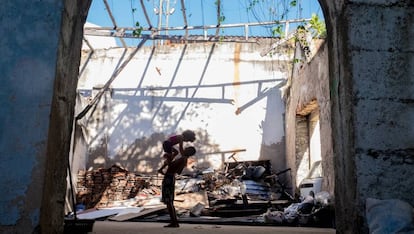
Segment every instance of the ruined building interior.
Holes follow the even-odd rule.
[[[201,214],[212,216],[240,216],[240,211],[252,210],[250,216],[239,218],[248,221],[255,215],[261,217],[266,212],[274,212],[284,216],[283,210],[291,204],[291,209],[307,199],[305,206],[309,204],[309,192],[313,193],[312,199],[324,199],[325,207],[314,207],[305,212],[295,214],[277,221],[267,221],[282,225],[298,223],[298,214],[309,217],[300,224],[334,227],[332,152],[330,141],[329,122],[319,123],[319,111],[328,116],[329,94],[313,90],[314,86],[325,88],[328,84],[326,68],[313,74],[292,74],[292,70],[302,70],[318,54],[316,63],[326,60],[326,54],[318,51],[324,47],[323,37],[311,25],[312,18],[293,19],[277,22],[262,22],[214,25],[192,26],[168,26],[151,28],[155,23],[148,17],[146,23],[136,23],[141,26],[138,37],[136,30],[120,27],[111,7],[106,3],[105,13],[111,16],[113,26],[99,27],[87,22],[85,28],[77,96],[75,124],[71,162],[72,189],[76,195],[76,203],[83,208],[79,216],[108,218],[108,214],[104,212],[101,217],[102,209],[111,208],[112,216],[120,211],[112,208],[127,203],[131,206],[140,205],[139,209],[146,209],[146,216],[157,214],[156,220],[163,220],[166,214],[165,208],[159,201],[161,176],[155,171],[160,167],[161,142],[170,134],[188,129],[196,131],[196,141],[192,144],[197,150],[197,154],[190,162],[178,184],[183,183],[183,187],[177,187],[177,191],[186,202],[175,205],[187,208],[182,220],[195,205],[202,206]],[[260,27],[275,27],[282,24],[285,30],[279,36],[254,36],[245,28]],[[301,83],[302,88],[309,84],[308,92],[296,94],[296,81],[303,77],[306,81],[315,76],[322,82]],[[145,217],[141,212],[123,219],[118,216],[109,218],[118,220],[132,220]],[[241,27],[239,34],[226,36],[224,29]],[[330,217],[323,220],[313,221],[323,211],[330,212]],[[68,193],[67,213],[74,210],[72,202]],[[284,125],[287,120],[294,121],[292,126],[304,126],[286,129]],[[184,6],[180,8],[184,19],[190,9]],[[285,109],[292,109],[294,119],[287,117]],[[296,150],[285,152],[287,142]],[[303,32],[289,29],[305,25]],[[135,46],[128,46],[126,40],[132,38]],[[322,172],[322,168],[329,168],[329,172]],[[144,16],[149,15],[144,6]],[[321,144],[321,137],[328,143]],[[156,9],[166,10],[162,5]],[[320,111],[318,101],[323,103]],[[173,16],[166,13],[165,18]]]
[[[333,229],[340,233],[370,233],[384,229],[409,232],[414,230],[412,207],[412,178],[407,176],[412,168],[411,125],[402,115],[411,116],[411,94],[406,86],[412,84],[412,43],[407,39],[414,33],[411,1],[399,1],[396,5],[382,4],[368,0],[358,5],[342,2],[316,1],[318,17],[310,14],[302,18],[302,10],[311,3],[300,1],[279,1],[276,5],[287,13],[296,12],[296,19],[267,12],[260,16],[253,8],[260,6],[263,14],[270,1],[238,1],[247,4],[238,6],[256,17],[254,22],[233,22],[230,16],[235,4],[222,1],[202,1],[196,4],[183,0],[137,1],[131,0],[121,9],[119,1],[99,0],[76,2],[56,0],[33,7],[40,16],[38,23],[48,22],[48,30],[30,34],[42,53],[31,46],[19,47],[12,32],[4,39],[10,49],[4,51],[13,58],[3,63],[6,77],[18,77],[2,91],[4,106],[2,148],[5,173],[1,182],[2,186],[17,188],[2,191],[2,213],[6,214],[0,220],[0,232],[29,232],[60,233],[64,227],[60,224],[73,220],[140,221],[167,222],[169,217],[164,204],[160,201],[162,175],[156,172],[162,163],[162,142],[170,136],[191,128],[196,134],[196,141],[184,145],[196,147],[196,152],[176,182],[176,206],[181,222],[211,222],[285,226],[306,226]],[[14,25],[6,11],[21,7],[23,1],[17,1],[3,9],[8,30]],[[377,19],[389,33],[382,38],[371,31],[374,23],[371,18]],[[29,31],[33,23],[22,20],[14,21]],[[98,16],[105,16],[105,26],[90,21]],[[26,79],[33,73],[40,81],[34,86]],[[26,136],[15,134],[24,128],[34,130]],[[387,209],[399,212],[402,216],[384,215]],[[123,19],[126,11],[132,17],[126,25]],[[266,33],[255,34],[257,28],[265,28]],[[26,94],[17,99],[14,90]],[[386,60],[378,59],[378,54],[388,56]],[[20,155],[20,162],[9,155]],[[196,16],[203,20],[194,25]],[[35,105],[27,106],[29,98]],[[24,113],[15,110],[23,106]]]

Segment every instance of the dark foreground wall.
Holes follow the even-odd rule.
[[[30,233],[39,222],[46,156],[46,149],[50,110],[55,76],[58,43],[61,24],[61,14],[63,7],[63,1],[53,1],[33,2],[21,0],[15,1],[4,1],[0,9],[1,23],[0,32],[2,36],[0,40],[2,58],[0,64],[2,82],[0,94],[1,109],[0,124],[0,149],[1,171],[0,182],[1,186],[0,195],[0,230],[14,230],[21,233]]]
[[[414,205],[413,189],[414,177],[410,176],[413,166],[414,155],[413,151],[414,133],[412,124],[414,113],[413,103],[414,75],[414,44],[412,39],[414,31],[414,2],[410,0],[390,1],[360,0],[356,1],[320,1],[327,19],[331,99],[332,103],[332,122],[335,174],[335,189],[338,233],[353,233],[366,232],[365,205],[367,198],[388,199],[392,198],[404,200]]]
[[[31,233],[42,228],[42,233],[58,233],[63,231],[63,209],[65,193],[66,170],[76,85],[77,81],[83,25],[90,1],[63,1],[59,0],[37,1],[16,0],[3,2],[0,11],[0,32],[2,36],[0,41],[2,56],[0,63],[2,82],[0,94],[0,130],[1,189],[0,194],[0,233]]]

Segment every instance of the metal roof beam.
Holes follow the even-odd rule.
[[[122,38],[140,39],[155,40],[169,40],[178,42],[182,42],[186,41],[191,42],[229,42],[252,43],[257,43],[257,38],[250,38],[246,41],[245,37],[231,36],[222,36],[216,37],[215,35],[207,36],[208,37],[197,35],[191,35],[187,37],[180,35],[157,35],[141,34],[139,37],[134,35],[131,33],[108,32],[102,31],[91,31],[85,30],[84,33],[85,35],[94,36],[102,36]]]
[[[149,26],[149,28],[147,29],[152,30],[153,27],[149,18],[148,14],[144,5],[143,0],[140,0],[142,10],[143,10],[145,17]]]
[[[144,38],[138,45],[136,49],[131,53],[127,60],[123,62],[119,68],[114,72],[110,78],[105,84],[102,89],[86,107],[78,114],[75,118],[76,121],[83,118],[92,107],[99,101],[103,94],[109,87],[115,79],[126,66],[145,43],[146,39]]]
[[[106,9],[114,26],[114,28],[112,29],[119,30],[124,30],[121,28],[122,29],[118,29],[117,24],[115,20],[115,18],[114,18],[109,5],[107,1],[108,0],[103,0],[106,7]],[[127,48],[127,46],[125,42],[121,37],[120,39],[122,44],[124,48]]]
[[[184,30],[202,30],[207,29],[228,28],[241,27],[245,27],[246,25],[250,27],[254,26],[258,26],[277,25],[289,23],[294,23],[307,22],[311,20],[309,19],[295,19],[297,20],[278,21],[258,22],[248,23],[226,24],[216,25],[194,26],[189,26],[167,27],[162,27],[156,30],[163,31]],[[114,30],[114,28],[108,27],[85,27],[86,29],[95,30]],[[116,27],[119,29],[123,29],[123,31],[132,31],[137,29],[134,27]],[[153,28],[144,27],[143,26],[142,31],[153,31]]]
[[[188,26],[186,14],[186,10],[184,0],[181,0],[181,7],[183,15],[184,22],[185,34],[186,39],[188,36]]]

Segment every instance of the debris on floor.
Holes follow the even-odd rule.
[[[209,169],[188,175],[177,176],[176,185],[176,195],[174,203],[180,222],[211,223],[247,224],[333,227],[334,214],[330,196],[326,191],[310,195],[301,200],[290,194],[288,189],[280,180],[281,176],[286,176],[290,169],[273,174],[265,163],[253,165],[242,162],[228,167],[223,171],[216,171]],[[144,176],[129,172],[115,165],[107,169],[98,169],[91,171],[79,171],[78,178],[76,200],[81,210],[76,210],[78,218],[114,221],[169,221],[169,216],[164,204],[160,202],[162,176]]]

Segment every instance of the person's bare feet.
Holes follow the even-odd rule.
[[[175,228],[179,227],[179,224],[177,223],[171,223],[169,224],[164,226],[164,227],[168,227]]]

